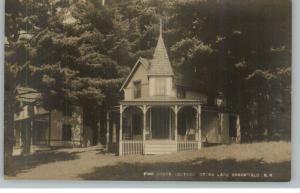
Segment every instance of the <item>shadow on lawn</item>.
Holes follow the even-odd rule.
[[[291,168],[290,161],[279,163],[265,163],[261,160],[251,159],[253,160],[237,161],[233,159],[219,160],[199,158],[191,161],[164,163],[166,162],[147,163],[127,163],[121,162],[118,164],[113,166],[99,167],[95,168],[93,172],[80,175],[79,178],[86,180],[175,180],[188,181],[193,180],[216,181],[226,181],[230,180],[235,181],[289,181]],[[247,175],[244,177],[233,176],[238,173]],[[255,174],[256,177],[250,177],[250,173]],[[267,178],[264,174],[269,175]],[[206,173],[204,177],[202,173]],[[190,176],[191,174],[195,176]]]
[[[81,153],[79,152],[69,152],[47,151],[45,152],[38,152],[27,156],[21,155],[20,156],[16,156],[13,158],[14,164],[14,172],[15,173],[10,176],[15,176],[16,174],[25,172],[30,169],[34,168],[40,165],[59,161],[65,161],[77,159],[80,157],[77,154]]]

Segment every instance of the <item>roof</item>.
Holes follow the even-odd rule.
[[[140,64],[144,65],[145,68],[148,72],[147,76],[174,76],[174,73],[169,59],[162,35],[162,24],[160,20],[160,34],[158,40],[157,45],[154,52],[152,60],[148,60],[140,57],[123,83],[120,89],[120,91],[126,86],[134,74],[137,68]]]
[[[23,102],[27,102],[31,103],[36,102],[41,99],[41,93],[34,89],[29,87],[25,87],[19,86],[16,89],[16,99]]]
[[[187,89],[202,92],[207,92],[203,89],[205,88],[204,82],[191,82],[194,80],[189,77],[185,77],[181,72],[177,70],[173,71],[164,42],[162,34],[162,24],[160,20],[160,32],[156,48],[155,49],[152,60],[148,60],[140,57],[123,83],[120,89],[120,92],[126,86],[134,74],[139,65],[142,64],[148,73],[147,75],[150,76],[173,76],[174,78],[174,82],[177,86],[181,86],[187,88]]]
[[[175,97],[165,96],[150,96],[146,97],[140,98],[128,100],[121,100],[120,103],[123,104],[130,104],[134,103],[140,104],[144,103],[151,104],[153,103],[162,105],[175,104],[183,104],[181,103],[188,104],[201,104],[204,102],[200,100],[190,99],[183,98],[185,99],[183,99]]]
[[[176,97],[166,96],[149,96],[147,97],[139,98],[128,100],[125,101],[167,101],[165,102],[170,101],[198,101],[200,100],[190,99],[185,99],[187,98],[181,99]]]
[[[160,34],[158,40],[157,45],[154,52],[153,59],[152,59],[148,75],[170,76],[173,76],[174,74],[169,58],[167,52],[163,39],[162,34],[162,25],[160,20]]]

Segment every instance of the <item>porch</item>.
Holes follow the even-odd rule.
[[[190,100],[183,100],[179,101],[177,98],[177,101],[159,102],[142,102],[122,101],[120,106],[114,108],[111,112],[107,113],[107,151],[115,152],[119,155],[142,154],[167,154],[175,152],[190,151],[194,151],[201,148],[201,105],[200,101]]]

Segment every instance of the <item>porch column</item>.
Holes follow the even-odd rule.
[[[109,132],[110,128],[109,130],[110,126],[110,123],[109,125],[110,120],[109,115],[109,111],[107,111],[106,116],[106,120],[107,122],[106,127],[107,125],[106,134],[106,149],[108,152],[109,138]]]
[[[199,113],[198,106],[194,107],[196,111],[196,113],[195,118],[194,116],[196,126],[195,127],[195,141],[199,141]]]
[[[169,110],[169,140],[172,140],[172,110]]]
[[[146,105],[143,105],[143,133],[142,131],[143,138],[142,138],[144,142],[146,138],[145,133],[146,135],[146,114],[147,108],[146,110]]]
[[[198,105],[198,111],[197,109],[198,119],[198,149],[200,149],[202,145],[202,140],[201,125],[201,112],[202,110],[201,105]]]
[[[240,129],[241,129],[240,121],[240,117],[238,114],[236,120],[237,135],[236,141],[237,143],[241,143],[241,133]]]
[[[175,140],[177,143],[177,129],[178,125],[177,127],[178,123],[177,118],[178,120],[177,116],[178,112],[178,107],[176,104],[174,109],[175,113],[175,128],[174,133],[175,131],[174,135],[175,133]]]
[[[123,155],[122,154],[122,127],[123,123],[122,125],[123,120],[122,122],[123,118],[122,120],[123,116],[122,117],[123,112],[123,107],[124,106],[120,105],[120,122],[119,126],[120,124],[119,128],[120,126],[119,131],[119,156]]]

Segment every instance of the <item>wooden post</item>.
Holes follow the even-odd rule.
[[[14,126],[14,128],[18,128],[19,136],[19,147],[21,148],[23,145],[21,133],[20,124],[18,127]],[[15,123],[14,124],[15,126]]]
[[[32,117],[30,124],[30,142],[29,153],[33,153],[33,132],[34,122],[34,118]]]
[[[149,111],[150,110],[149,114],[150,112],[150,122],[149,120],[150,124],[149,122],[150,126],[149,129],[149,133],[150,137],[148,138],[152,139],[152,110],[150,107]]]
[[[224,113],[221,113],[220,116],[220,122],[221,132],[221,136],[223,131],[223,127],[224,123],[223,125],[224,117]]]
[[[218,121],[219,125],[217,126],[219,126],[218,131],[218,141],[219,143],[223,143],[222,133],[223,129],[223,114],[224,113],[220,112],[218,114]]]
[[[175,113],[175,127],[174,132],[175,136],[175,140],[177,143],[177,129],[178,125],[177,127],[178,123],[177,117],[178,111],[178,107],[176,104],[174,109]]]
[[[240,117],[238,114],[236,120],[236,124],[237,134],[236,143],[241,143],[241,133],[240,129],[241,129],[240,121]]]
[[[109,136],[110,124],[109,111],[107,111],[106,116],[106,120],[107,122],[106,127],[107,125],[106,134],[106,149],[108,152],[109,140]]]
[[[51,109],[49,112],[49,124],[48,128],[49,126],[48,137],[48,143],[50,147],[51,145]]]
[[[146,137],[145,135],[146,131],[146,105],[143,105],[143,132],[142,133],[143,137],[143,141],[145,141]]]
[[[120,124],[119,128],[120,126],[119,131],[119,156],[123,155],[122,154],[122,132],[123,134],[122,129],[123,125],[122,127],[123,123],[122,125],[123,120],[122,122],[123,116],[122,117],[123,111],[123,107],[124,106],[120,105],[120,122],[119,126]]]
[[[172,117],[172,110],[169,109],[169,140],[172,140],[172,123],[171,125],[172,121],[171,123],[172,119],[171,121]]]
[[[97,144],[101,144],[101,120],[100,122],[101,117],[97,123]]]
[[[196,108],[196,112],[197,112],[195,116],[195,121],[196,119],[195,123],[196,121],[196,125],[195,128],[196,126],[195,133],[195,140],[198,141],[199,141],[199,111],[197,106]]]
[[[201,105],[198,105],[198,112],[197,110],[198,116],[198,148],[199,150],[202,146],[202,135],[201,131],[202,133],[201,128],[201,116],[202,110]]]

